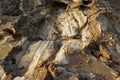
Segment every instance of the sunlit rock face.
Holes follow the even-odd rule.
[[[119,80],[120,76],[119,77],[120,69],[120,42],[119,44],[120,39],[119,35],[120,31],[120,22],[119,7],[120,1],[118,0],[114,1],[114,0],[107,1],[109,0],[0,0],[0,80],[58,80],[87,80]]]
[[[61,31],[61,36],[65,37],[63,36],[70,37],[78,37],[76,36],[80,37],[80,32],[82,27],[84,27],[84,26],[87,22],[87,16],[84,15],[81,11],[77,10],[73,10],[73,11],[63,13],[59,15],[58,16],[57,24],[56,25],[59,31]]]

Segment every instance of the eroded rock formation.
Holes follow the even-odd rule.
[[[120,23],[119,6],[120,2],[119,0],[113,1],[115,0],[0,0],[0,80],[120,80]]]

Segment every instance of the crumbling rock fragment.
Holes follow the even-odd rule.
[[[74,11],[67,12],[60,14],[56,23],[56,25],[58,29],[58,30],[61,34],[61,36],[66,37],[75,37],[80,38],[80,32],[81,30],[87,22],[87,16],[84,15],[81,11],[77,10],[72,10]]]

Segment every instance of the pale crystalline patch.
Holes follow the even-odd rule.
[[[84,50],[85,46],[89,45],[90,41],[91,41],[93,36],[92,35],[90,32],[89,28],[88,27],[87,25],[82,31],[81,35],[82,37],[82,47]]]
[[[53,45],[54,41],[46,41],[50,43],[48,45],[47,43],[46,51],[45,49],[44,53],[41,54],[40,57],[43,61],[47,60],[50,56],[51,58],[51,55],[55,53],[54,47],[54,43]]]
[[[39,59],[43,59],[41,60],[44,61],[48,59],[54,52],[55,50],[54,51],[54,46],[53,41],[40,41],[36,43],[32,45],[31,45],[29,49],[30,49],[29,54],[27,52],[26,56],[25,54],[18,65],[18,67],[20,67],[24,66],[24,67],[26,70],[25,75],[24,73],[25,77],[33,74],[35,68],[37,64]],[[24,76],[22,77],[17,77],[13,80],[18,80],[16,79],[20,80],[24,80]]]
[[[64,44],[58,52],[55,58],[54,62],[57,62],[59,64],[68,64],[69,63],[66,56],[67,48],[67,47],[70,43],[70,41],[69,41],[65,44]]]
[[[78,3],[82,3],[82,0],[72,0],[73,2]]]
[[[15,80],[25,80],[25,79],[24,75],[23,77],[17,77],[13,79]]]
[[[57,62],[59,64],[68,64],[69,62],[69,56],[68,58],[67,54],[71,54],[77,52],[75,51],[80,51],[82,48],[82,44],[80,40],[67,40],[63,42],[63,46],[61,48],[58,52],[55,58],[54,62]]]
[[[53,1],[61,2],[66,4],[75,3],[82,3],[82,0],[55,0]]]
[[[1,65],[0,66],[0,80],[4,80],[6,76],[6,73]]]
[[[24,70],[25,68],[26,70],[29,65],[31,61],[32,63],[33,57],[36,51],[41,43],[41,41],[35,43],[31,45],[30,44],[29,51],[30,52],[26,52],[26,55],[24,52],[25,55],[23,56],[18,64],[18,67],[20,67],[24,66]],[[18,57],[23,54],[23,53],[22,51],[21,53],[18,54],[20,55],[15,58],[18,59],[20,58]]]
[[[82,27],[86,24],[87,20],[87,16],[86,16],[79,10],[72,10],[74,11],[65,12],[59,15],[58,14],[58,18],[56,22],[57,24],[56,25],[58,29],[59,32],[60,30],[61,36],[72,37],[78,36],[78,34],[79,34]]]
[[[66,57],[64,53],[66,52],[64,50],[60,50],[57,54],[56,57],[54,61],[58,63],[59,64],[68,64],[67,58]]]
[[[49,46],[51,46],[53,42],[54,41],[41,41],[41,44],[40,45],[34,54],[33,59],[28,68],[27,72],[24,74],[27,75],[33,74],[35,68],[39,59],[43,59],[45,60],[49,57],[50,57],[51,54],[47,54],[43,52],[45,52],[45,50],[49,49]],[[44,58],[45,58],[46,59],[44,59]]]
[[[99,22],[98,27],[99,31],[99,35],[101,35],[101,26]]]

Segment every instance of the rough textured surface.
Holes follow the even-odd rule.
[[[120,6],[119,8],[120,0],[0,0],[0,80],[120,80],[120,22]]]

